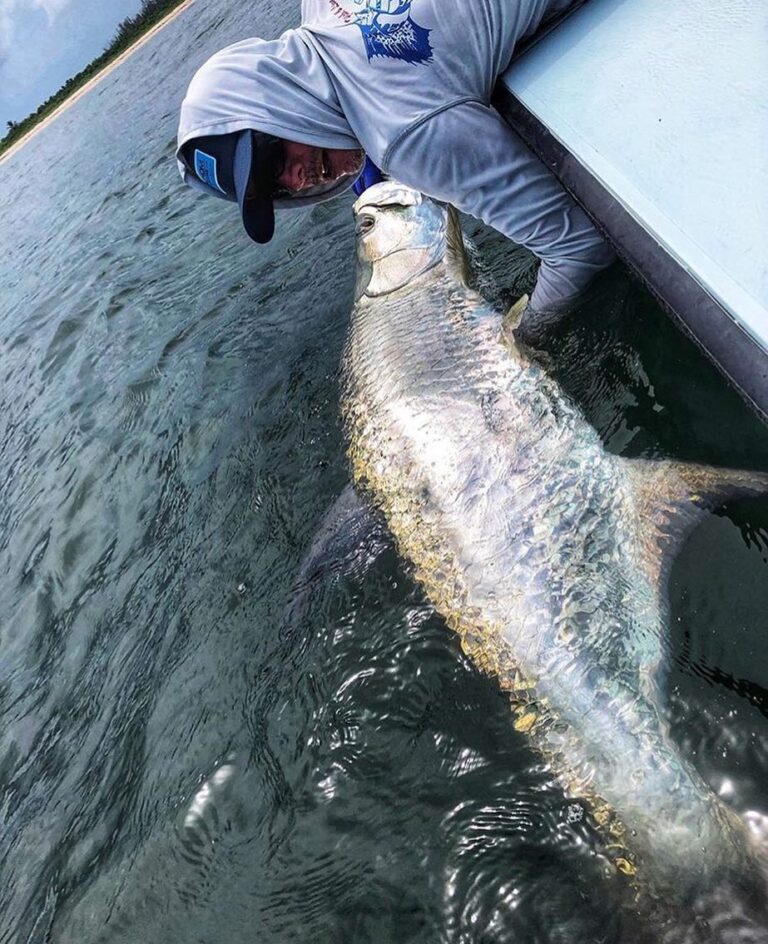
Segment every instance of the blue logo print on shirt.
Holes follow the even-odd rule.
[[[355,14],[354,21],[361,30],[369,60],[375,56],[381,56],[399,59],[416,64],[432,61],[432,50],[429,40],[430,30],[415,23],[410,14],[410,9],[414,0],[354,0],[355,5],[363,8]]]

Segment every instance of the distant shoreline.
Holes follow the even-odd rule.
[[[43,118],[21,137],[0,154],[0,164],[15,153],[33,137],[57,118],[63,112],[88,92],[92,90],[96,85],[148,41],[173,19],[194,3],[196,0],[182,0],[182,2],[143,34],[133,43],[100,71],[77,89],[51,112]]]

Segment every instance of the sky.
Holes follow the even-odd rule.
[[[0,139],[6,133],[8,120],[19,121],[35,110],[70,78],[100,54],[112,39],[120,22],[129,16],[135,15],[141,7],[142,0],[24,0],[0,0]]]

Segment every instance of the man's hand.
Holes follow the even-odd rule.
[[[555,310],[545,311],[538,311],[531,308],[530,304],[526,304],[525,308],[520,313],[516,327],[512,329],[514,338],[516,342],[536,351],[541,349],[551,329],[562,317],[563,312]],[[527,303],[529,297],[523,296]]]

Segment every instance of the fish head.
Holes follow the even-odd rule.
[[[358,199],[352,208],[356,221],[358,272],[356,298],[387,295],[402,289],[419,276],[441,263],[445,259],[455,221],[448,207],[442,206],[415,190],[394,181],[386,181],[368,188]]]

